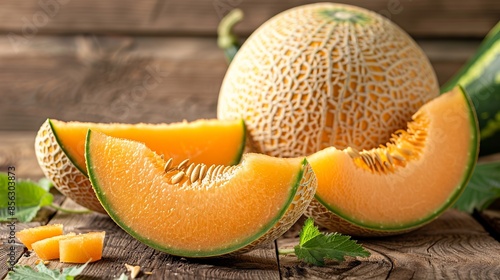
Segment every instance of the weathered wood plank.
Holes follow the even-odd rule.
[[[283,279],[342,279],[346,278],[375,279],[491,279],[500,276],[500,244],[487,233],[480,224],[467,214],[453,210],[449,210],[442,216],[432,223],[414,232],[399,236],[374,239],[365,239],[359,240],[372,254],[368,259],[350,258],[345,263],[330,262],[324,267],[315,267],[299,262],[292,256],[280,256],[280,263]],[[278,240],[278,247],[285,248],[293,247],[298,241],[297,237],[289,237]]]
[[[220,18],[235,6],[245,10],[246,20],[236,29],[240,33],[248,35],[269,18],[282,11],[302,4],[318,2],[311,0],[302,1],[256,0],[252,1],[238,0],[214,0],[210,1],[192,0],[155,0],[135,1],[131,0],[109,1],[89,0],[85,1],[71,0],[5,0],[0,2],[0,31],[9,32],[27,38],[45,33],[82,33],[105,34],[109,33],[132,34],[195,34],[214,35]],[[391,19],[414,36],[438,36],[442,37],[459,36],[469,36],[482,37],[499,20],[500,8],[496,0],[457,1],[451,0],[422,0],[418,1],[404,0],[352,0],[339,2],[360,6],[377,12]]]
[[[16,168],[15,172],[18,179],[28,179],[37,180],[43,177],[43,174],[37,162],[34,149],[34,140],[37,132],[32,131],[21,132],[9,131],[4,131],[0,130],[0,172],[7,172],[8,165]]]
[[[105,215],[95,213],[82,215],[75,215],[58,213],[49,223],[60,223],[64,225],[66,232],[82,233],[92,231],[106,231],[106,237],[102,260],[91,264],[84,270],[83,277],[87,279],[108,279],[112,277],[117,277],[126,271],[124,263],[141,266],[142,272],[152,272],[153,274],[146,279],[279,279],[279,272],[274,248],[256,250],[240,256],[229,258],[197,259],[187,259],[172,256],[148,247],[131,237],[118,227],[110,218]],[[34,253],[29,256],[22,256],[18,263],[25,265],[33,265],[38,259]],[[52,260],[48,266],[52,268],[61,268],[71,266]],[[73,209],[81,208],[69,199],[63,203],[63,207]]]
[[[217,51],[214,39],[191,39],[187,38],[167,39],[144,38],[132,41],[128,38],[105,39],[96,43],[93,37],[44,39],[16,54],[0,54],[0,91],[3,99],[0,105],[0,129],[20,130],[36,130],[47,117],[69,120],[116,122],[168,122],[201,118],[215,117],[216,101],[219,87],[227,66],[221,52]],[[0,49],[8,52],[8,42],[4,39]],[[46,50],[57,44],[57,50]]]
[[[0,130],[36,130],[47,117],[66,120],[113,122],[148,122],[155,123],[215,117],[218,92],[227,68],[222,52],[218,49],[214,38],[201,38],[109,37],[81,36],[71,37],[37,37],[31,40],[29,44],[14,50],[6,36],[0,36],[0,90],[2,98],[0,105]],[[423,49],[427,52],[441,82],[445,81],[474,53],[479,41],[426,41],[420,41]]]

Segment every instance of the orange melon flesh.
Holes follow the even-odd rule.
[[[81,234],[62,239],[59,242],[60,261],[67,263],[86,263],[87,261],[94,262],[102,258],[102,253],[104,244],[105,232],[88,232],[90,233]]]
[[[203,257],[220,255],[236,251],[261,237],[279,222],[291,226],[300,216],[303,210],[297,212],[295,219],[286,223],[280,220],[291,205],[307,207],[314,194],[315,179],[308,179],[305,190],[300,190],[301,196],[293,197],[299,193],[297,184],[305,178],[304,159],[284,159],[255,154],[246,154],[239,165],[217,176],[205,176],[201,181],[189,182],[187,178],[176,184],[171,183],[172,177],[164,172],[165,161],[140,143],[109,137],[99,132],[89,131],[87,138],[87,164],[90,179],[98,198],[110,216],[128,233],[152,247],[175,255],[193,257]]]
[[[16,233],[16,237],[29,249],[27,250],[32,250],[32,244],[38,241],[55,236],[62,235],[63,233],[63,225],[59,224],[50,224],[52,225],[47,225],[31,228],[24,229]]]
[[[176,161],[188,158],[192,161],[209,164],[238,164],[245,144],[245,129],[242,120],[227,121],[211,120],[198,120],[190,123],[185,122],[166,124],[120,124],[114,123],[108,124],[100,123],[66,122],[51,119],[50,123],[58,142],[77,168],[86,173],[86,169],[84,153],[86,132],[89,128],[99,131],[111,136],[143,142],[151,149],[166,158],[172,158]]]
[[[379,172],[368,169],[359,163],[360,159],[354,159],[346,152],[331,147],[312,155],[308,158],[318,178],[317,200],[335,214],[351,223],[364,228],[379,230],[390,230],[407,229],[431,220],[448,207],[458,198],[465,186],[476,162],[478,143],[476,119],[466,95],[457,87],[455,90],[437,98],[423,106],[414,117],[425,120],[419,135],[426,135],[419,152],[412,148],[411,144],[403,141],[395,149],[406,148],[414,153],[410,156],[406,156],[406,161],[400,162],[393,158],[394,166],[393,171]]]
[[[59,250],[59,244],[60,240],[66,239],[70,237],[75,236],[75,233],[68,233],[68,234],[56,236],[37,241],[32,244],[32,247],[34,251],[40,259],[45,260],[59,259],[60,255]]]

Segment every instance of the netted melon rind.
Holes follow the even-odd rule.
[[[268,231],[261,237],[244,247],[234,252],[229,254],[230,255],[242,254],[257,248],[266,246],[281,236],[292,227],[303,214],[313,199],[317,186],[317,182],[316,177],[309,163],[304,163],[303,172],[294,197],[292,201],[282,218]]]
[[[423,104],[439,94],[439,87],[435,73],[428,59],[416,43],[401,29],[387,19],[371,11],[348,5],[328,3],[319,3],[294,8],[277,15],[262,25],[243,45],[230,65],[220,91],[217,114],[220,119],[244,118],[251,140],[247,143],[254,147],[253,151],[281,157],[293,157],[309,155],[326,147],[333,146],[339,149],[350,147],[360,150],[373,148],[388,141],[392,132],[402,127]],[[333,20],[324,12],[336,9],[362,15],[362,23]]]
[[[97,198],[89,180],[71,161],[60,146],[54,134],[50,125],[49,120],[46,120],[40,128],[35,139],[35,151],[38,162],[45,176],[53,182],[55,187],[64,195],[80,205],[97,212],[102,213],[106,213]]]

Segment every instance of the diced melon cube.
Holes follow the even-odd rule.
[[[62,235],[63,233],[63,225],[59,224],[50,224],[52,225],[47,225],[31,228],[24,229],[16,233],[16,237],[30,250],[32,250],[32,245],[34,242],[55,236]]]
[[[85,263],[88,261],[93,262],[101,259],[104,244],[105,232],[91,232],[74,236],[68,238],[60,239],[59,244],[60,261],[67,263]]]
[[[74,233],[67,233],[69,234],[56,236],[44,239],[33,243],[32,247],[35,252],[40,259],[45,260],[59,259],[60,254],[59,251],[59,241],[77,235]]]

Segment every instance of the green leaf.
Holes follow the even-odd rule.
[[[29,266],[24,266],[16,265],[13,270],[8,273],[7,279],[14,280],[23,280],[27,279],[42,280],[74,280],[75,277],[81,274],[84,269],[88,264],[88,262],[80,266],[64,268],[62,272],[58,269],[52,270],[46,267],[43,263],[39,263],[34,269]]]
[[[35,279],[33,280],[40,279],[45,280],[45,279],[50,280],[54,279],[48,275],[39,273],[29,266],[23,266],[15,265],[14,270],[9,272],[7,278],[5,279],[14,280],[18,280]]]
[[[41,207],[51,205],[53,201],[53,195],[49,193],[47,187],[50,189],[47,184],[42,182],[45,186],[41,187],[36,183],[29,180],[17,180],[15,184],[15,200],[10,200],[14,196],[11,196],[12,192],[9,192],[9,182],[7,174],[3,173],[0,173],[0,193],[3,193],[0,197],[0,221],[6,221],[10,218],[17,218],[18,221],[23,222],[30,222],[36,215],[36,214]],[[15,208],[14,212],[8,205],[15,201]]]
[[[342,235],[338,233],[322,234],[314,224],[312,219],[310,217],[305,223],[300,235],[299,245],[295,246],[294,248],[296,256],[306,262],[319,266],[325,265],[325,259],[331,259],[339,261],[344,261],[346,256],[354,256],[367,257],[371,254],[355,241],[350,239],[351,237],[346,235]]]
[[[38,181],[38,185],[48,192],[49,192],[52,187],[53,187],[53,183],[48,179],[47,178],[43,178]]]
[[[494,201],[500,197],[500,161],[487,163],[478,163],[464,192],[455,204],[454,208],[471,213],[475,209],[482,210],[486,208]]]
[[[314,221],[312,218],[308,218],[305,222],[303,227],[300,233],[300,238],[299,245],[302,245],[311,239],[319,235],[321,235],[321,233],[318,228],[314,225]]]

